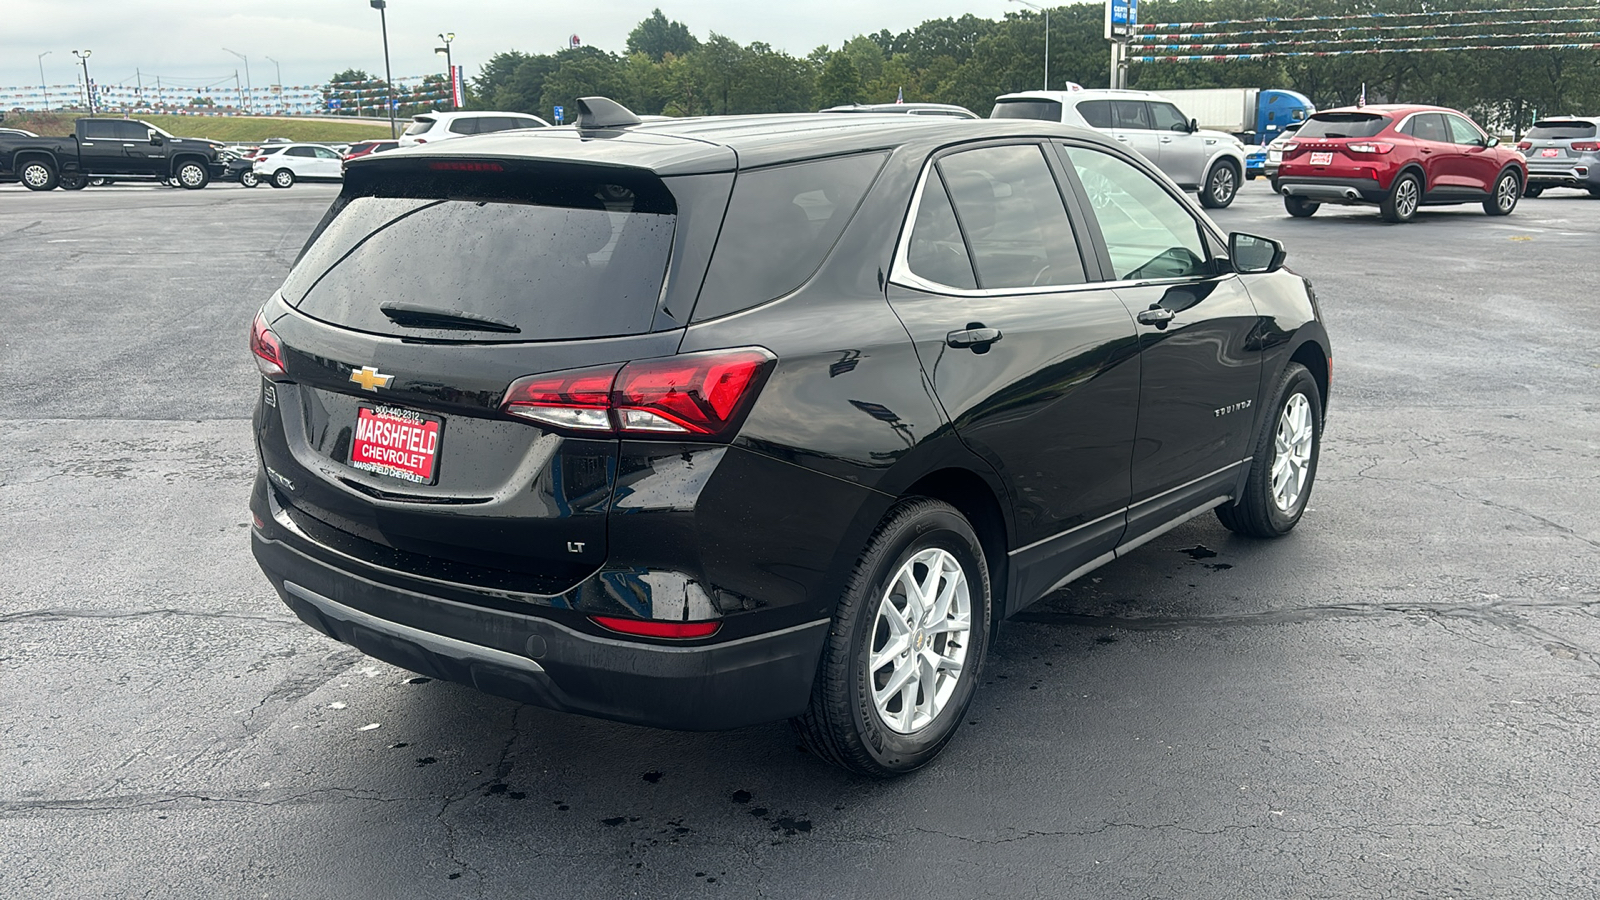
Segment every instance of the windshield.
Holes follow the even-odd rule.
[[[989,115],[993,119],[1031,119],[1056,122],[1062,121],[1062,104],[1058,101],[1039,99],[998,100]]]
[[[1385,128],[1391,121],[1388,117],[1370,113],[1321,113],[1311,116],[1300,129],[1297,136],[1301,138],[1363,138],[1375,136]]]
[[[1527,133],[1526,138],[1532,140],[1566,140],[1595,137],[1597,133],[1597,126],[1593,123],[1581,121],[1540,121],[1535,123]]]

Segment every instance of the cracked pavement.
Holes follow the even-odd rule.
[[[256,377],[245,346],[245,327],[335,193],[328,187],[6,194],[0,204],[0,252],[8,282],[0,313],[0,897],[307,897],[312,898],[840,896],[1022,897],[1592,897],[1600,857],[1600,351],[1592,337],[1600,280],[1587,263],[1600,243],[1600,202],[1555,190],[1496,220],[1471,207],[1424,210],[1410,226],[1384,226],[1372,210],[1323,208],[1312,220],[1291,220],[1258,181],[1217,222],[1286,241],[1291,266],[1314,280],[1335,342],[1334,394],[1313,506],[1293,536],[1270,544],[1237,539],[1203,516],[1030,608],[1002,631],[963,733],[934,767],[893,783],[862,782],[806,757],[783,722],[716,735],[665,732],[556,714],[422,678],[367,658],[300,625],[261,579],[248,552],[245,502],[254,466],[247,425]]]

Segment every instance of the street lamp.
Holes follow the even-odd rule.
[[[276,68],[277,76],[276,84],[278,88],[278,104],[279,108],[274,111],[282,111],[283,85],[281,74],[281,64],[276,60],[269,56],[264,56],[268,60],[274,62]]]
[[[239,58],[244,62],[246,73],[246,88],[249,99],[246,103],[247,108],[245,112],[254,112],[254,99],[253,88],[250,77],[248,58],[243,54],[237,52],[224,47],[223,50]]]
[[[38,60],[41,78],[41,84],[43,111],[49,111],[48,94],[48,88],[42,62],[43,57],[51,54],[52,51],[45,51],[38,55]]]
[[[92,54],[92,50],[73,50],[72,52],[81,62],[84,74],[84,84],[85,94],[91,118],[95,115],[95,106],[92,85],[89,74],[87,61]]]
[[[393,94],[392,75],[387,38],[386,15],[387,0],[369,0],[371,7],[379,11],[382,31],[385,60],[386,86],[386,102],[391,130],[391,138],[397,138],[398,134],[395,118],[395,114]]]
[[[451,44],[455,38],[454,32],[444,33],[438,35],[445,46],[436,48],[435,53],[444,55],[447,62],[447,83],[451,98],[451,107],[452,111],[456,110],[455,97],[455,77],[451,52]]]
[[[1049,50],[1050,14],[1048,9],[1023,0],[1009,0],[1041,12],[1044,18],[1045,31],[1044,52],[1044,90],[1048,90],[1049,68]]]

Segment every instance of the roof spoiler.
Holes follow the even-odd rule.
[[[641,124],[642,120],[630,110],[609,98],[601,97],[584,97],[577,100],[578,114],[575,124],[579,130],[593,129],[618,128]]]

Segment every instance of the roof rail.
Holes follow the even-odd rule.
[[[630,110],[609,98],[601,97],[584,97],[577,100],[578,114],[575,124],[578,129],[592,129],[615,128],[641,124],[642,120]]]

